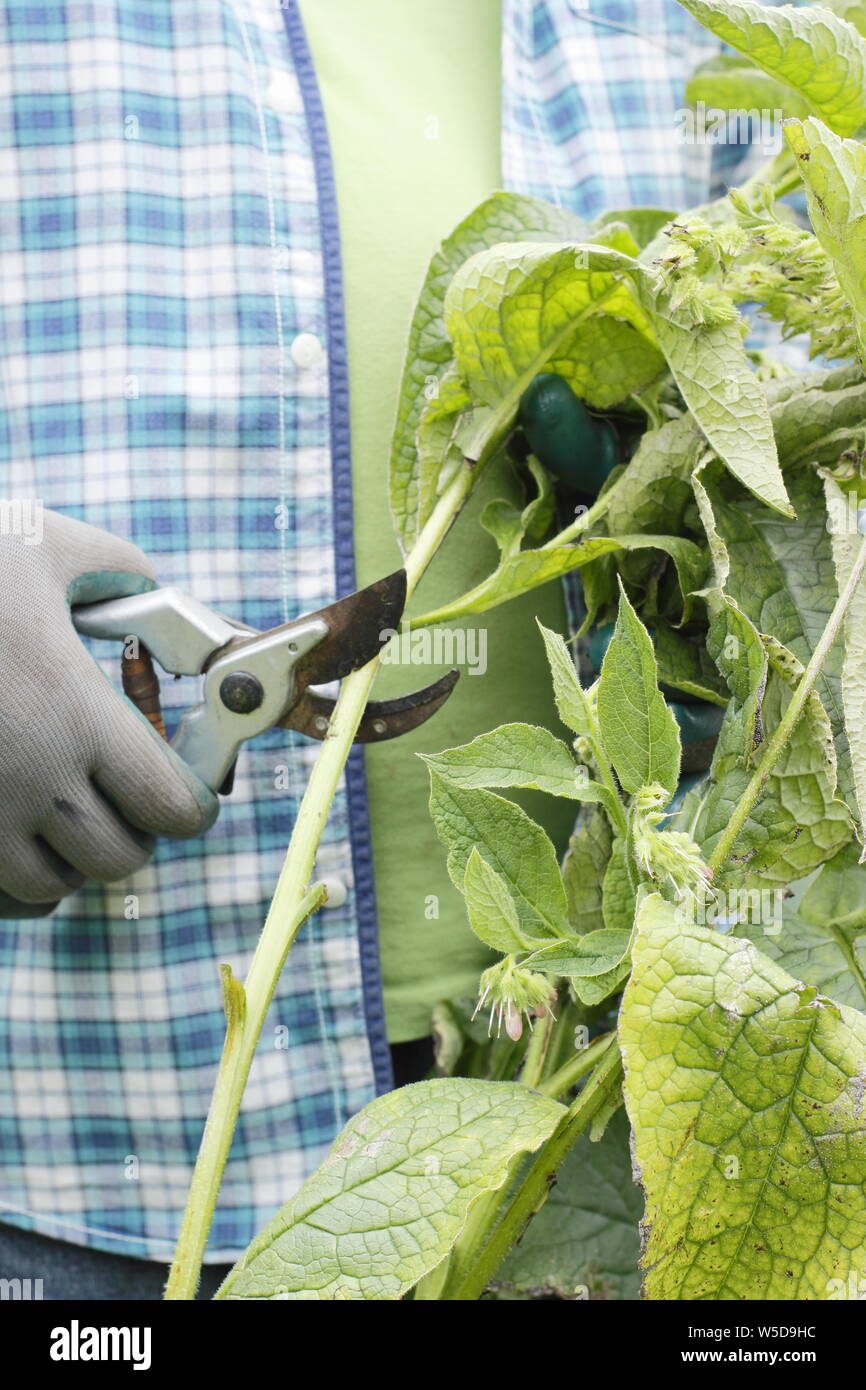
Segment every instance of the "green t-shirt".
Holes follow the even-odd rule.
[[[340,213],[347,323],[358,583],[369,583],[401,564],[387,503],[388,457],[408,328],[427,266],[441,239],[500,183],[500,0],[302,0],[301,5],[328,123]],[[411,735],[367,749],[366,758],[387,1021],[390,1040],[397,1043],[429,1033],[431,1008],[439,998],[474,994],[479,973],[492,957],[469,931],[463,900],[448,878],[444,853],[428,814],[428,774],[416,751],[433,752],[462,743],[505,721],[521,720],[558,727],[535,616],[563,631],[565,619],[560,587],[550,586],[473,621],[476,646],[466,645],[479,675],[466,668],[448,704],[425,726]],[[455,597],[485,577],[496,564],[496,546],[477,523],[481,504],[503,488],[486,478],[420,586],[410,611],[421,612]],[[384,698],[426,684],[445,669],[436,664],[389,665],[375,688]],[[565,804],[530,793],[521,801],[564,848],[572,818]],[[486,639],[486,672],[481,674],[481,644]]]

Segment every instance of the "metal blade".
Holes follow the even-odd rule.
[[[368,702],[354,741],[360,743],[383,741],[397,737],[421,726],[446,702],[459,677],[459,671],[452,669],[432,685],[392,700]],[[290,712],[279,721],[279,726],[293,729],[306,735],[320,740],[326,737],[330,719],[336,702],[330,698],[308,689]]]
[[[299,660],[295,668],[295,694],[299,695],[309,685],[325,684],[340,679],[371,661],[391,635],[399,626],[406,600],[407,579],[405,570],[400,570],[316,612],[303,615],[302,623],[320,619],[329,627],[327,636]],[[284,631],[290,636],[291,623]]]

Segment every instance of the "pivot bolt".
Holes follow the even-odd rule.
[[[265,692],[260,680],[249,672],[237,671],[226,675],[221,682],[219,690],[221,700],[227,709],[239,714],[250,714],[263,704]]]

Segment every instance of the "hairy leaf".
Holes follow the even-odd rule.
[[[467,260],[450,283],[445,302],[445,323],[453,345],[456,365],[476,401],[494,411],[494,423],[487,422],[487,436],[494,441],[502,439],[516,416],[521,397],[538,372],[546,369],[564,377],[588,403],[605,408],[651,380],[664,366],[645,313],[624,277],[638,268],[632,258],[611,247],[573,242],[552,246],[520,242],[494,247]],[[601,312],[630,324],[634,347],[629,351],[620,339],[613,345],[600,343],[597,364],[595,334],[606,331],[593,321]],[[579,351],[573,342],[579,331],[581,335]]]
[[[693,104],[703,102],[707,107],[747,114],[778,111],[787,116],[809,115],[809,103],[784,82],[749,64],[737,55],[719,55],[700,65],[691,76],[686,88],[686,100]],[[742,143],[747,143],[755,133],[747,123]]]
[[[832,857],[851,839],[850,812],[835,796],[836,768],[831,728],[820,700],[813,690],[786,747],[782,751],[731,852],[728,862],[717,874],[716,883],[738,882],[742,887],[784,885],[801,878]],[[746,788],[753,770],[743,759],[717,781],[715,764],[695,835],[708,859],[717,841]],[[768,739],[780,721],[804,668],[793,656],[771,638],[764,638],[770,668],[761,708],[764,733]]]
[[[656,623],[653,638],[653,644],[661,683],[700,700],[721,705],[727,704],[727,693],[724,683],[711,659],[703,642],[692,642],[677,630],[664,623]]]
[[[701,788],[700,809],[691,830],[708,859],[751,778],[759,744],[771,735],[788,704],[803,665],[775,638],[760,638],[755,626],[724,591],[734,569],[724,541],[716,528],[712,504],[699,476],[692,481],[715,561],[716,585],[706,594],[712,618],[707,646],[728,681],[732,698],[722,726],[709,776]],[[782,886],[804,876],[837,853],[850,837],[850,814],[836,795],[837,766],[831,727],[818,695],[813,689],[804,712],[751,811],[728,860],[715,877],[718,887],[735,882],[742,888]],[[753,577],[757,591],[761,581]]]
[[[679,771],[680,743],[676,721],[658,689],[656,664],[651,639],[622,591],[615,630],[603,660],[597,699],[598,717],[606,750],[624,790],[632,794],[653,783],[659,783],[672,794],[676,786]]]
[[[432,771],[430,809],[440,839],[448,852],[448,871],[455,885],[463,892],[466,867],[472,851],[476,849],[503,880],[516,906],[521,928],[528,936],[569,935],[566,897],[553,844],[542,828],[513,803],[486,791],[458,787]]]
[[[221,1299],[395,1301],[439,1263],[457,1239],[473,1204],[484,1194],[503,1186],[512,1158],[538,1148],[552,1133],[564,1113],[564,1107],[519,1085],[450,1077],[407,1086],[374,1100],[347,1124],[319,1169],[252,1243],[216,1294]]]
[[[737,928],[737,934],[748,937],[766,955],[784,969],[839,1003],[863,1010],[866,1004],[866,868],[858,864],[857,846],[851,845],[821,868],[804,893],[794,890],[787,902],[775,904],[775,912],[764,921],[752,920]]]
[[[812,470],[792,476],[791,491],[799,517],[796,522],[785,521],[743,498],[728,502],[714,493],[713,507],[731,564],[725,589],[761,632],[771,633],[805,665],[809,661],[836,602],[837,592],[831,541],[820,480]],[[845,725],[841,677],[843,646],[838,640],[825,661],[815,687],[831,722],[837,757],[839,794],[853,806],[853,771]]]
[[[863,191],[866,180],[866,148],[857,141],[840,139],[813,117],[803,122],[787,122],[784,128],[786,139],[798,162],[798,168],[806,186],[809,215],[815,233],[830,258],[841,286],[853,310],[860,347],[861,361],[866,361],[866,288],[863,277],[863,266],[866,261],[866,198]]]
[[[478,938],[493,949],[505,953],[520,953],[537,943],[522,930],[514,901],[504,880],[479,853],[474,847],[467,861],[462,886],[471,928]]]
[[[603,929],[589,933],[569,942],[558,942],[540,949],[533,954],[527,963],[533,969],[570,978],[576,984],[580,978],[600,977],[611,972],[623,960],[629,944],[630,931]]]
[[[447,439],[438,438],[436,449],[428,435],[420,462],[416,449],[416,436],[431,384],[440,379],[434,387],[434,400],[439,400],[439,408],[455,404],[450,392],[459,390],[459,375],[452,370],[446,382],[442,375],[453,354],[444,323],[443,308],[447,286],[466,259],[483,249],[505,241],[583,239],[587,225],[572,214],[545,201],[503,191],[492,195],[470,214],[442,244],[430,263],[410,328],[405,369],[401,383],[390,465],[390,499],[395,528],[405,550],[413,543],[435,490],[439,464],[444,461]]]
[[[602,882],[611,851],[612,837],[609,821],[602,812],[597,810],[582,819],[570,840],[563,864],[562,875],[567,897],[568,915],[573,934],[581,935],[602,928]]]
[[[855,28],[831,12],[819,7],[797,10],[788,4],[774,9],[748,0],[679,0],[682,5],[709,30],[751,60],[771,76],[779,79],[799,94],[832,129],[843,135],[853,135],[866,121],[866,46]]]
[[[538,625],[542,635],[552,678],[556,707],[562,722],[580,737],[591,738],[596,734],[596,721],[587,695],[580,683],[571,652],[560,635],[547,629],[539,621]]]
[[[666,1300],[823,1300],[832,1293],[831,1280],[862,1273],[866,1252],[866,1135],[863,1122],[863,1086],[866,1075],[866,1017],[823,998],[761,955],[751,943],[692,926],[656,894],[641,904],[631,978],[620,1009],[619,1034],[625,1071],[624,1095],[634,1134],[634,1156],[646,1195],[644,1270],[647,1297]]]
[[[847,801],[859,814],[861,838],[866,844],[866,583],[861,579],[846,610],[844,622],[844,642],[835,644],[838,658],[840,644],[842,648],[839,689],[844,725],[844,737],[852,788],[849,796],[847,782],[843,788]],[[839,592],[843,590],[850,576],[859,550],[866,542],[859,533],[839,527],[833,527],[831,542]],[[835,501],[844,515],[845,499],[837,484],[829,476],[824,480],[829,509]]]
[[[659,296],[653,321],[660,345],[683,396],[706,439],[731,472],[751,492],[770,507],[788,517],[794,514],[783,483],[766,397],[747,359],[738,322],[694,326],[680,321]]]
[[[620,838],[614,842],[604,877],[602,896],[602,909],[605,926],[609,929],[631,931],[633,925],[635,910],[635,890],[629,877],[625,841]]]
[[[521,723],[512,723],[478,736],[468,744],[433,755],[424,755],[424,759],[432,770],[455,785],[463,787],[511,787],[537,789],[559,796],[577,798],[575,759],[568,746],[546,729]]]
[[[687,538],[661,535],[620,535],[615,538],[600,536],[581,539],[576,543],[522,551],[502,562],[493,574],[459,599],[442,609],[426,613],[415,621],[422,625],[484,612],[590,563],[600,556],[619,550],[660,550],[670,555],[676,567],[686,612],[688,608],[688,597],[703,581],[706,560],[700,548]]]

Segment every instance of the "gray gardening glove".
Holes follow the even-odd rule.
[[[126,876],[143,865],[152,854],[155,835],[188,839],[210,828],[218,813],[217,798],[170,749],[128,700],[111,685],[87,651],[71,622],[70,605],[130,595],[156,586],[151,566],[139,548],[106,532],[49,511],[41,511],[42,535],[0,534],[0,860],[0,916],[42,916],[87,879],[109,882]]]

